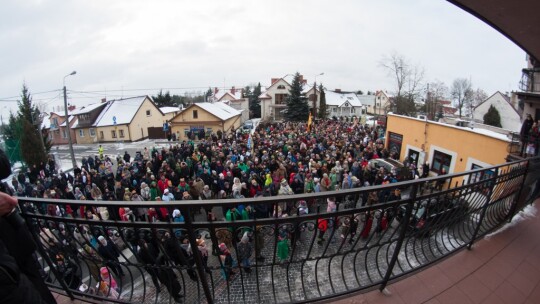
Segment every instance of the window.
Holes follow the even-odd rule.
[[[392,154],[396,154],[398,158],[400,157],[402,144],[403,139],[403,135],[391,132],[389,132],[389,140],[388,149],[391,155]]]
[[[66,129],[63,129],[62,132],[62,136],[65,140],[67,138],[67,134]]]
[[[146,110],[146,116],[151,116],[151,111],[150,110]]]
[[[84,137],[85,136],[84,131],[84,129],[79,129],[79,135],[80,137]]]
[[[278,84],[277,89],[285,89],[287,88],[283,85],[279,85]]]
[[[103,140],[104,138],[104,132],[102,131],[100,131],[100,139]]]
[[[91,137],[95,137],[96,135],[95,129],[94,128],[90,128],[89,131],[89,133]]]
[[[469,179],[469,183],[473,183],[488,179],[493,177],[494,175],[494,171],[492,170],[485,170],[470,175]],[[484,168],[481,166],[473,163],[470,170],[474,170]]]
[[[275,104],[286,104],[286,101],[288,94],[275,94]]]
[[[337,108],[333,107],[335,108],[332,108],[332,112],[335,113],[337,112]]]
[[[411,163],[415,165],[415,167],[418,167],[418,161],[420,154],[418,151],[413,150],[409,150],[409,153],[408,158]]]
[[[58,118],[53,118],[52,121],[51,127],[56,128],[58,127]]]
[[[120,138],[124,138],[124,130],[120,129],[122,130],[119,130],[119,136]]]
[[[115,130],[111,130],[111,134],[112,138],[117,138],[117,135]]]
[[[197,119],[198,117],[198,111],[197,110],[193,110],[192,114],[193,112],[193,119]]]
[[[351,113],[354,114],[355,112],[355,108],[353,108],[355,107],[351,108]]]
[[[449,168],[452,160],[452,156],[439,151],[435,150],[433,158],[432,166],[431,171],[438,173],[436,174],[440,174],[442,173],[442,169],[444,168],[447,174],[449,172]]]

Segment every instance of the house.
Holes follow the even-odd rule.
[[[217,88],[215,88],[213,93],[211,102],[221,102],[226,104],[242,113],[242,122],[249,120],[250,114],[249,103],[249,99],[243,96],[243,89],[237,89],[233,86],[230,90],[220,90]]]
[[[502,128],[510,131],[519,132],[521,127],[521,116],[511,103],[510,98],[506,95],[500,92],[496,92],[491,96],[481,103],[474,107],[473,111],[473,115],[474,121],[478,122],[483,123],[483,117],[488,111],[491,106],[497,109],[501,119],[501,124]]]
[[[102,100],[102,102],[92,104],[75,111],[71,112],[71,115],[74,116],[75,124],[70,122],[71,128],[75,132],[75,136],[72,136],[73,143],[93,143],[98,142],[96,135],[96,130],[93,124],[98,117],[101,113],[103,109],[107,104],[105,100]]]
[[[291,89],[291,85],[283,78],[271,78],[271,85],[258,97],[260,101],[261,107],[261,120],[271,120],[282,121],[284,118],[284,114],[287,107],[286,103]],[[300,82],[302,85],[306,85],[307,81],[303,79],[303,76],[300,76]],[[312,92],[308,91],[308,94],[313,94]]]
[[[106,101],[92,105],[80,110],[74,114],[78,119],[78,125],[75,127],[76,131],[76,139],[78,144],[87,143],[123,141],[137,141],[149,137],[149,133],[152,128],[161,129],[166,120],[164,115],[154,103],[149,96],[140,96],[125,99]]]
[[[376,115],[387,115],[385,114],[392,111],[392,104],[393,96],[384,91],[380,90],[381,91],[376,91],[375,96],[375,101],[373,107],[368,106],[367,108],[367,112]]]
[[[208,101],[203,103],[194,103],[178,114],[169,121],[171,132],[177,135],[178,140],[187,140],[190,133],[193,134],[195,139],[202,139],[198,136],[202,130],[206,136],[213,133],[216,134],[220,131],[225,134],[237,129],[242,125],[242,112],[222,102],[209,103]]]
[[[359,95],[357,94],[358,99],[359,99],[368,114],[369,113],[374,114],[374,109],[375,105],[376,97],[375,95]]]
[[[51,112],[48,119],[49,123],[48,133],[48,137],[52,145],[63,145],[69,143],[65,119],[65,112]],[[72,106],[68,107],[69,125],[69,129],[71,133],[71,136],[73,143],[76,143],[75,138],[75,131],[73,128],[73,126],[78,123],[76,117],[71,114],[76,107]]]
[[[443,115],[443,117],[455,117],[455,115],[458,110],[457,108],[453,107],[452,102],[447,100],[441,100],[437,103],[439,103],[440,109]]]
[[[351,92],[343,92],[338,89],[334,91],[329,90],[325,91],[326,104],[329,118],[336,117],[336,118],[345,117],[354,117],[352,116],[360,117],[363,113],[364,108],[360,100],[356,94]]]
[[[441,173],[443,167],[447,173],[458,173],[505,163],[508,156],[508,150],[512,143],[508,136],[489,130],[477,128],[467,128],[416,118],[392,114],[388,114],[386,136],[386,146],[389,151],[398,155],[400,160],[408,159],[418,167],[428,161],[430,165],[430,175],[437,175]]]

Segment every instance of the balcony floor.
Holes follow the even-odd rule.
[[[512,223],[507,225],[499,232],[476,243],[471,250],[464,250],[437,264],[407,278],[387,286],[388,293],[386,295],[376,290],[368,293],[351,296],[332,302],[342,304],[376,304],[389,303],[396,304],[405,303],[409,304],[424,303],[440,304],[451,303],[488,303],[492,304],[501,303],[515,304],[522,303],[540,303],[540,239],[537,234],[540,229],[540,216],[537,211],[540,206],[540,198],[530,208],[527,213],[521,213],[517,215]]]

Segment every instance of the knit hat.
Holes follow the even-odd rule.
[[[226,243],[220,243],[219,245],[219,249],[223,251],[227,250],[228,249],[226,245],[224,244]]]
[[[105,240],[105,237],[100,235],[98,238],[99,241],[101,242]]]
[[[177,217],[181,215],[181,213],[178,209],[174,209],[173,213],[173,217]]]
[[[169,193],[169,189],[167,188],[164,190],[164,194],[168,194]]]

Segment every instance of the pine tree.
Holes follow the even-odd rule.
[[[492,104],[486,113],[483,118],[483,122],[484,124],[493,126],[498,127],[502,127],[500,115],[497,109],[496,109]]]
[[[21,157],[28,166],[39,165],[47,160],[47,153],[44,149],[42,140],[43,134],[41,129],[40,112],[32,102],[32,99],[27,87],[23,84],[21,99],[18,103],[19,107],[18,113],[19,127],[18,131],[21,132],[18,136],[20,139],[20,149]]]
[[[250,113],[252,114],[252,118],[260,118],[261,116],[261,107],[259,97],[261,94],[261,85],[259,82],[258,84],[254,89],[252,93],[252,96],[250,100],[249,105]]]
[[[317,117],[321,119],[326,119],[328,114],[327,111],[327,107],[325,95],[324,88],[322,84],[319,85],[320,98],[320,102],[319,109]]]
[[[289,95],[287,98],[287,112],[285,118],[289,121],[307,121],[309,114],[309,107],[306,96],[302,93],[303,89],[303,84],[301,81],[301,75],[297,72],[294,76],[293,80],[291,84],[291,88],[289,91]]]

